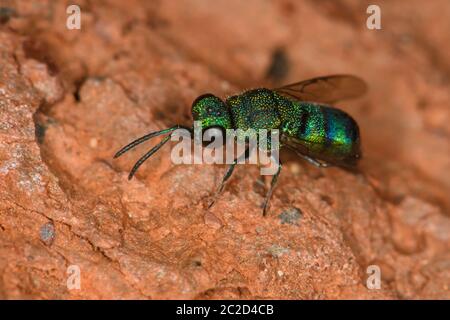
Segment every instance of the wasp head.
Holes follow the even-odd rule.
[[[200,121],[203,129],[209,129],[207,128],[217,127],[224,130],[232,128],[232,123],[231,116],[225,103],[219,98],[211,94],[206,94],[199,97],[193,102],[192,107],[192,113],[194,121]]]

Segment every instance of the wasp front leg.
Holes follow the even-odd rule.
[[[243,157],[245,162],[249,157],[250,153],[250,149],[248,146],[245,150],[244,154],[243,154],[239,157],[235,158],[233,162],[228,168],[222,179],[221,183],[218,188],[215,195],[213,200],[207,208],[211,208],[214,204],[217,199],[218,196],[220,195],[224,188],[225,184],[227,181],[231,176],[237,163],[242,160],[242,156]]]

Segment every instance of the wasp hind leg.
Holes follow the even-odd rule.
[[[330,164],[323,162],[322,162],[318,160],[302,154],[299,154],[300,156],[311,164],[317,167],[325,168],[330,166]]]
[[[309,156],[300,152],[295,148],[292,147],[288,145],[286,146],[293,151],[299,156],[311,164],[317,167],[321,167],[322,168],[331,166],[328,163],[320,161]]]
[[[278,166],[278,170],[277,171],[273,176],[272,178],[270,187],[268,192],[267,192],[265,200],[263,206],[263,216],[266,216],[270,200],[271,196],[272,196],[273,190],[277,182],[279,174],[280,174],[282,165],[281,162],[280,162]]]

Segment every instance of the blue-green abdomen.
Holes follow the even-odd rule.
[[[360,138],[358,125],[352,117],[343,111],[329,106],[308,102],[303,102],[289,101],[290,106],[285,105],[285,110],[281,112],[283,120],[282,131],[290,138],[292,142],[303,147],[302,151],[315,158],[327,160],[335,160],[340,161],[348,159],[357,159],[360,155]]]

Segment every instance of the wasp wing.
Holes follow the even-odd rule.
[[[364,94],[367,90],[367,85],[363,80],[355,76],[349,75],[329,75],[331,76],[326,76],[314,78],[291,84],[278,88],[272,89],[280,94],[287,97],[302,101],[310,101],[331,104],[339,100],[349,99],[358,97]]]

